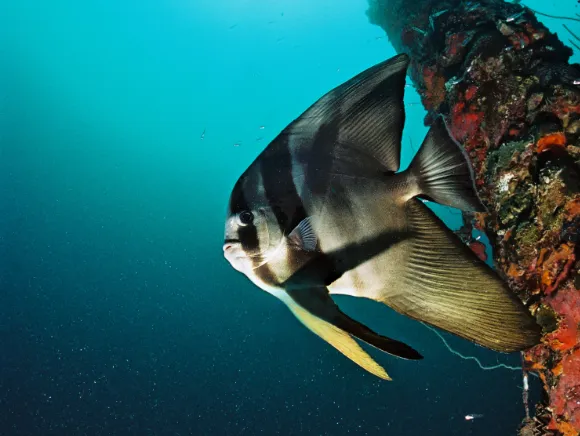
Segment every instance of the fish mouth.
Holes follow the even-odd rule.
[[[261,253],[249,254],[244,251],[240,240],[228,239],[224,242],[223,249],[225,259],[237,270],[242,272],[248,268],[253,269],[259,268],[267,262],[267,258]]]
[[[243,251],[240,240],[226,239],[223,245],[223,253],[225,258],[230,261],[236,259],[246,258],[249,256]]]
[[[223,247],[224,253],[224,257],[232,267],[236,270],[240,272],[244,272],[245,266],[248,258],[244,254],[242,250],[234,248],[237,247],[230,242],[226,242]]]
[[[243,250],[242,246],[241,241],[234,239],[226,239],[223,246],[224,257],[229,258],[234,258],[239,259],[243,258],[252,259],[262,257],[262,253],[249,254]]]

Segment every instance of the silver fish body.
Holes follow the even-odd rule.
[[[485,211],[476,193],[471,168],[463,151],[451,137],[441,117],[434,123],[409,168],[399,173],[400,147],[404,118],[403,95],[408,56],[400,55],[368,69],[322,97],[275,138],[238,180],[231,194],[225,232],[224,255],[234,268],[243,273],[255,284],[283,301],[302,323],[364,369],[384,379],[390,379],[385,370],[356,343],[354,337],[388,353],[407,359],[421,359],[421,354],[405,344],[378,334],[344,314],[332,300],[329,294],[341,294],[367,298],[383,303],[403,314],[448,331],[494,350],[506,352],[528,348],[539,341],[540,329],[526,307],[510,291],[495,273],[482,262],[425,206],[420,198],[471,211]]]

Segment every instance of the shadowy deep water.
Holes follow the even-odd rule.
[[[405,361],[370,350],[395,380],[385,383],[360,369],[302,326],[280,302],[261,291],[229,266],[222,256],[223,222],[228,194],[239,175],[276,134],[323,93],[366,68],[396,54],[380,29],[367,23],[365,0],[145,0],[72,2],[21,0],[0,5],[0,435],[426,435],[512,435],[524,415],[520,371],[485,370],[452,354],[433,332],[377,303],[337,297],[345,311],[380,332],[411,345],[426,357],[420,362]],[[403,167],[407,164],[426,132],[423,109],[413,88],[408,86]],[[519,354],[501,355],[445,334],[456,351],[480,358],[483,363],[519,365]],[[534,1],[523,2],[545,12],[572,15],[579,10],[576,1]],[[460,224],[458,212],[437,208],[450,227]],[[541,19],[567,41],[569,37],[558,20]],[[539,397],[539,382],[532,378],[532,400]],[[465,414],[482,413],[484,417],[468,423]]]

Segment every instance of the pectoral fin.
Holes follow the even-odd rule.
[[[310,217],[307,217],[300,222],[292,231],[288,236],[289,243],[294,247],[306,251],[315,251],[318,243],[316,235],[312,227]]]
[[[285,301],[289,308],[300,321],[313,332],[326,341],[347,357],[369,372],[385,380],[391,380],[384,369],[369,355],[362,349],[352,337],[353,336],[387,353],[403,358],[416,360],[423,358],[420,354],[410,347],[398,341],[379,335],[364,325],[352,319],[342,312],[330,297],[325,286],[320,288],[300,289],[288,291]]]

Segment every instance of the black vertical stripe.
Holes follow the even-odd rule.
[[[271,143],[258,159],[260,173],[267,202],[274,214],[281,232],[286,235],[306,217],[306,212],[292,176],[292,158],[289,141],[289,133],[292,128],[287,128]],[[274,272],[266,264],[253,271],[263,282],[277,285]]]
[[[313,196],[317,197],[325,195],[329,186],[332,170],[334,151],[338,144],[339,129],[340,121],[340,114],[330,119],[330,122],[321,126],[316,133],[312,141],[312,145],[300,159],[307,167],[305,183]]]
[[[301,222],[306,216],[306,211],[295,184],[292,174],[292,157],[289,144],[291,128],[287,128],[275,140],[270,149],[260,157],[260,169],[265,192],[266,198],[271,209],[275,215],[279,226],[283,233],[287,234]]]
[[[291,149],[292,126],[286,129],[274,142],[269,150],[260,157],[260,167],[264,191],[269,205],[276,217],[280,229],[286,235],[300,223],[307,216],[307,212],[293,176],[293,153],[297,153],[297,162],[305,168],[305,185],[315,198],[326,195],[329,187],[332,170],[334,150],[338,143],[340,116],[331,117],[330,122],[321,126],[311,138],[297,138],[295,149]],[[265,265],[255,272],[264,281],[270,283],[273,279],[273,272]],[[315,257],[324,263],[325,255],[319,252]],[[293,260],[288,259],[289,264]]]

